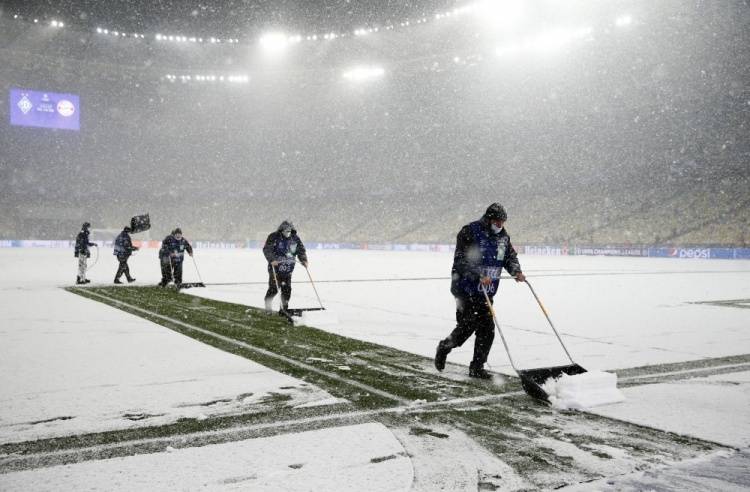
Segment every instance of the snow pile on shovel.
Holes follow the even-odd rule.
[[[299,318],[299,324],[310,326],[325,326],[339,323],[338,317],[332,312],[324,310],[318,311],[304,311]]]
[[[553,407],[560,409],[576,409],[580,410],[597,406],[622,402],[626,398],[617,388],[617,376],[611,373],[599,371],[590,371],[581,374],[573,375],[562,374],[559,378],[550,378],[542,385],[542,389],[546,392]]]

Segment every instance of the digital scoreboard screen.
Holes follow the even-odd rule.
[[[79,131],[80,127],[80,101],[78,95],[13,88],[10,91],[10,125],[50,128]]]

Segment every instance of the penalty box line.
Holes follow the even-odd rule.
[[[114,450],[119,449],[160,444],[165,445],[173,444],[178,441],[184,447],[191,447],[191,444],[206,438],[230,436],[229,442],[254,438],[251,434],[269,430],[280,430],[313,424],[323,424],[327,422],[348,421],[387,414],[418,413],[432,412],[447,407],[458,407],[473,404],[491,403],[508,398],[525,395],[525,391],[516,391],[501,394],[485,395],[422,403],[413,402],[407,405],[396,407],[331,413],[324,415],[268,423],[247,425],[199,432],[189,434],[190,443],[185,441],[186,434],[177,434],[170,436],[139,439],[129,441],[50,451],[44,451],[25,455],[19,460],[9,461],[21,461],[31,458],[40,459]],[[637,383],[638,380],[676,375],[686,375],[714,369],[724,370],[731,369],[747,369],[748,363],[733,364],[706,368],[700,368],[649,374],[620,378],[619,381]],[[128,304],[110,298],[110,300],[124,305]],[[627,422],[617,418],[606,417],[612,420]],[[107,296],[99,296],[109,299]]]
[[[82,455],[84,453],[96,453],[152,445],[168,446],[173,445],[178,448],[194,447],[204,439],[220,437],[229,437],[224,442],[232,442],[263,437],[251,435],[266,430],[282,430],[282,435],[284,428],[307,427],[311,424],[321,424],[332,422],[327,428],[338,427],[343,425],[335,425],[337,421],[351,421],[388,414],[415,414],[435,411],[441,408],[474,404],[489,403],[512,397],[525,395],[523,390],[501,394],[485,395],[395,407],[330,413],[323,415],[258,424],[245,425],[219,429],[167,436],[137,439],[103,444],[31,453],[0,460],[0,476],[4,473],[2,467],[14,462],[22,462],[31,459],[40,460],[48,458]],[[25,468],[30,469],[55,465],[42,465]],[[91,461],[84,458],[73,462]]]
[[[389,393],[363,383],[343,377],[335,373],[322,370],[310,365],[265,349],[259,348],[238,340],[222,335],[213,332],[170,317],[153,312],[87,289],[85,293],[108,301],[134,311],[150,316],[217,339],[268,357],[276,359],[285,363],[340,382],[397,402],[405,407],[411,405],[411,401]]]
[[[436,411],[441,408],[494,402],[509,398],[526,395],[522,390],[500,394],[485,395],[432,402],[414,402],[402,399],[355,381],[351,381],[336,374],[326,372],[294,360],[209,331],[129,304],[85,288],[86,293],[125,307],[184,327],[280,360],[325,376],[398,401],[402,405],[397,407],[331,413],[325,415],[267,423],[247,425],[199,432],[189,434],[189,440],[194,443],[210,437],[229,437],[228,442],[253,438],[251,434],[269,430],[291,428],[319,423],[356,420],[385,414],[420,413]],[[28,459],[43,459],[83,453],[93,453],[124,448],[162,444],[167,445],[178,442],[185,447],[186,434],[177,434],[170,436],[139,439],[122,442],[31,453],[9,461],[24,461]],[[745,368],[748,364],[742,363],[735,365],[727,365],[710,368],[700,368],[664,373],[656,373],[620,378],[622,382],[665,376],[683,374],[714,369]],[[8,466],[8,460],[1,465]]]

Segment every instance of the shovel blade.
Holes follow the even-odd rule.
[[[549,395],[543,390],[542,386],[547,379],[560,377],[562,374],[573,375],[581,374],[587,372],[584,368],[574,362],[573,364],[561,366],[541,368],[519,370],[518,373],[525,391],[532,397],[543,401],[549,403]]]
[[[204,283],[202,282],[193,282],[189,283],[184,283],[180,284],[179,288],[182,289],[189,288],[202,287],[206,287]]]
[[[324,308],[319,307],[315,308],[287,308],[286,311],[290,316],[302,316],[303,312],[314,311],[322,311],[326,309]]]

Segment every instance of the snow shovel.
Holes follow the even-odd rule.
[[[559,378],[563,373],[571,376],[587,372],[585,369],[573,361],[549,316],[547,311],[541,302],[530,283],[527,279],[526,283],[530,289],[551,327],[571,363],[567,365],[520,370],[516,367],[498,321],[493,307],[487,294],[486,289],[482,287],[487,304],[493,317],[494,322],[509,358],[511,365],[520,378],[524,389],[531,397],[550,403],[549,396],[542,387],[546,380],[550,378]]]
[[[184,288],[198,287],[202,287],[204,288],[206,287],[202,280],[195,258],[191,254],[191,257],[199,279],[199,282],[185,283],[184,283],[180,285]]]
[[[198,269],[197,264],[193,256],[191,256],[193,262],[199,279],[200,280],[199,282],[195,282],[181,283],[180,286],[181,289],[188,288],[201,287],[205,288],[206,287],[204,283],[202,282],[202,278]]]
[[[325,311],[326,309],[323,305],[310,273],[306,265],[300,261],[295,259],[296,262],[302,264],[306,271],[318,301],[320,307],[304,308],[287,308],[287,312],[292,316],[302,316],[303,312],[316,311]]]
[[[311,324],[315,325],[320,324],[338,324],[339,321],[337,316],[326,309],[323,304],[316,287],[308,267],[298,260],[295,260],[304,266],[311,284],[316,295],[320,307],[302,308],[288,308],[287,311],[290,315],[300,317],[303,324]]]

